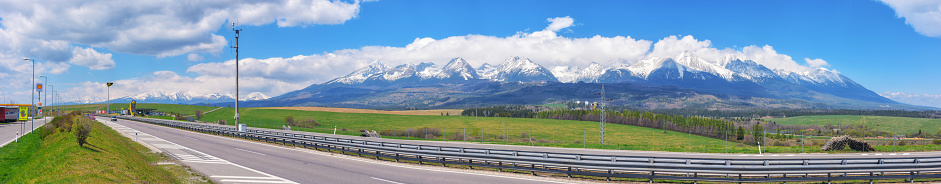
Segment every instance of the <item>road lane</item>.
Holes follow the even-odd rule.
[[[566,183],[562,179],[528,176],[517,174],[497,173],[482,171],[464,170],[430,166],[419,166],[381,161],[316,151],[300,148],[286,147],[188,131],[155,125],[124,120],[120,120],[116,123],[182,146],[256,170],[299,183],[472,183]]]
[[[17,137],[17,132],[20,132],[20,135],[25,135],[21,132],[21,126],[25,126],[26,133],[30,133],[33,130],[37,129],[53,118],[50,117],[43,118],[37,119],[31,124],[34,126],[34,129],[30,130],[31,122],[29,121],[20,121],[7,124],[0,124],[0,147],[4,146],[15,141]]]

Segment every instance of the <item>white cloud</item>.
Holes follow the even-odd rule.
[[[804,60],[810,67],[815,68],[820,67],[829,66],[829,63],[822,59],[815,59],[805,58]]]
[[[923,35],[931,37],[941,37],[941,1],[935,0],[882,0],[882,2],[895,10],[898,18],[904,18],[906,23],[912,26],[915,30],[917,32]]]
[[[886,92],[879,94],[882,96],[893,100],[898,102],[916,105],[935,107],[941,108],[941,94],[913,94],[902,92]]]
[[[117,52],[165,57],[197,53],[219,54],[228,43],[224,37],[212,33],[222,29],[232,29],[226,22],[238,20],[239,24],[256,26],[276,23],[279,27],[304,26],[323,24],[340,24],[357,16],[361,1],[299,0],[277,0],[257,1],[247,0],[225,1],[216,0],[192,1],[158,0],[144,1],[63,0],[54,2],[46,1],[0,1],[0,78],[1,94],[12,95],[21,102],[29,95],[27,87],[20,88],[15,86],[29,86],[29,78],[32,68],[21,63],[24,57],[37,59],[36,74],[68,72],[70,64],[85,66],[93,70],[109,69],[116,67],[110,53],[99,53],[90,47],[101,48]],[[167,85],[174,85],[167,83],[153,83]]]
[[[31,39],[63,41],[67,43],[79,44],[105,48],[118,52],[166,57],[190,53],[220,53],[227,43],[223,37],[212,33],[221,28],[230,29],[225,23],[229,20],[238,20],[240,24],[251,25],[262,25],[274,23],[281,27],[314,25],[315,24],[340,24],[357,16],[360,6],[358,1],[349,3],[341,1],[318,0],[302,1],[298,0],[242,1],[185,1],[163,0],[141,1],[94,1],[66,0],[56,2],[34,1],[19,1],[0,3],[0,22],[6,30]]]
[[[772,46],[767,45],[760,47],[754,45],[750,45],[742,48],[741,54],[743,55],[744,59],[751,60],[755,61],[755,62],[771,69],[781,70],[794,72],[803,71],[808,71],[812,68],[796,63],[789,55],[780,54],[775,51]]]
[[[549,26],[545,29],[551,31],[556,32],[564,28],[567,28],[573,25],[574,21],[574,19],[567,16],[565,17],[549,18],[548,21],[551,22]]]
[[[230,94],[235,94],[235,79],[231,76],[226,77],[212,76],[186,77],[171,71],[157,71],[141,77],[115,81],[110,90],[112,99],[127,96],[137,95],[150,92],[163,92],[167,93],[188,92],[200,95],[215,93]],[[246,77],[244,76],[240,78],[240,99],[245,98],[252,92],[260,92],[264,94],[281,94],[307,86],[307,85],[287,83],[280,81],[255,77]],[[85,82],[76,87],[70,88],[62,93],[64,100],[71,100],[85,98],[89,96],[97,97],[101,99],[106,99],[101,95],[106,93],[105,83],[96,82]]]
[[[480,35],[452,36],[440,39],[428,38],[415,38],[413,42],[403,47],[381,46],[368,46],[356,49],[345,49],[323,54],[301,55],[288,58],[248,58],[240,60],[239,69],[243,95],[253,92],[261,92],[269,96],[275,96],[314,84],[318,84],[349,73],[377,60],[389,65],[423,62],[432,62],[442,65],[455,57],[462,57],[475,67],[485,63],[497,64],[510,56],[525,56],[546,67],[559,66],[586,66],[593,62],[635,62],[647,57],[673,57],[684,51],[690,51],[707,60],[718,61],[730,56],[751,60],[773,69],[798,72],[825,65],[825,61],[818,59],[808,61],[808,65],[797,64],[790,56],[778,53],[770,46],[747,46],[739,50],[728,48],[718,49],[713,47],[710,40],[698,40],[691,36],[669,36],[656,42],[622,36],[608,37],[596,36],[585,38],[560,37],[555,32],[573,25],[574,21],[567,17],[549,19],[550,23],[545,29],[529,33],[521,32],[511,36],[503,37]],[[211,93],[230,93],[234,90],[235,60],[196,64],[186,70],[199,76],[194,78],[182,77],[175,74],[163,77],[135,79],[137,88],[129,91],[136,93],[155,91],[192,91],[200,94]],[[179,81],[170,80],[179,78]]]
[[[73,51],[72,58],[69,63],[88,67],[92,70],[100,70],[111,69],[115,67],[115,63],[112,59],[112,54],[103,54],[98,52],[91,48],[82,48],[76,47]]]
[[[204,57],[200,55],[195,53],[192,53],[187,55],[187,60],[190,61],[200,61],[204,59]]]

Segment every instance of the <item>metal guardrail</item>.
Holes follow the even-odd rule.
[[[758,158],[726,159],[663,157],[652,156],[648,157],[579,154],[441,146],[375,141],[294,133],[263,129],[250,128],[241,133],[233,126],[216,125],[133,117],[118,117],[125,119],[178,128],[195,131],[287,144],[346,152],[366,156],[416,161],[420,164],[433,163],[493,168],[520,171],[554,173],[601,177],[642,178],[650,179],[729,182],[784,182],[850,180],[869,180],[906,179],[912,181],[917,178],[941,178],[941,155],[928,157],[882,158],[852,158],[836,159],[824,158],[816,159]]]

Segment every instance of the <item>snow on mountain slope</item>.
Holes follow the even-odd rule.
[[[556,76],[559,81],[564,83],[568,83],[577,82],[577,79],[579,79],[579,74],[581,69],[575,66],[554,66],[550,68],[552,75]]]
[[[499,72],[496,67],[487,63],[485,63],[478,67],[476,71],[481,78],[482,79],[488,79],[492,80],[496,77]]]
[[[461,78],[465,80],[475,79],[479,79],[480,77],[475,69],[470,65],[462,58],[458,57],[453,59],[446,64],[441,70],[441,76],[448,78]]]
[[[383,74],[389,67],[383,64],[378,60],[377,60],[367,66],[361,69],[355,71],[343,77],[340,77],[327,82],[325,84],[339,83],[346,84],[352,84],[361,83],[368,79],[373,77],[379,75]]]
[[[535,63],[527,58],[517,56],[508,58],[502,63],[496,67],[498,74],[491,80],[502,81],[517,81],[524,82],[547,81],[558,81],[557,77],[554,77],[550,71],[540,65]]]
[[[258,100],[262,100],[269,99],[270,97],[262,93],[258,92],[252,92],[243,99],[240,100],[245,101]]]
[[[544,81],[557,81],[567,83],[581,82],[626,81],[646,80],[653,71],[660,71],[659,78],[681,79],[688,74],[694,74],[691,79],[701,79],[710,78],[699,73],[705,73],[712,74],[730,82],[741,81],[750,81],[759,84],[773,78],[781,78],[791,83],[798,84],[809,84],[823,86],[845,87],[857,85],[848,83],[846,78],[834,70],[819,68],[807,71],[794,71],[772,70],[755,62],[731,55],[719,60],[711,61],[696,55],[689,51],[685,51],[672,58],[664,58],[652,57],[632,62],[621,62],[608,66],[594,62],[584,69],[576,66],[553,66],[550,70],[526,58],[517,56],[508,58],[496,66],[486,63],[475,69],[468,64],[463,58],[458,57],[451,60],[443,67],[439,67],[433,63],[405,64],[394,67],[390,67],[377,60],[365,67],[349,74],[324,83],[357,84],[370,80],[378,80],[386,82],[391,82],[408,78],[416,78],[420,80],[445,79],[450,78],[467,80],[474,79],[483,79],[506,82],[515,81],[527,82]],[[666,66],[675,72],[661,70]],[[612,72],[616,73],[611,75],[604,75]]]
[[[599,78],[606,73],[609,68],[598,63],[594,62],[592,62],[588,67],[580,71],[577,80],[573,82],[580,82],[578,81],[587,82],[598,82]]]

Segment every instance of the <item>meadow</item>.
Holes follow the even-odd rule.
[[[838,115],[822,115],[818,116],[803,116],[780,118],[764,119],[786,125],[819,125],[821,126],[829,124],[836,125],[864,125],[877,130],[881,130],[895,133],[901,135],[918,133],[920,129],[923,133],[932,134],[937,134],[941,129],[941,119],[912,118],[904,117],[872,116]]]

